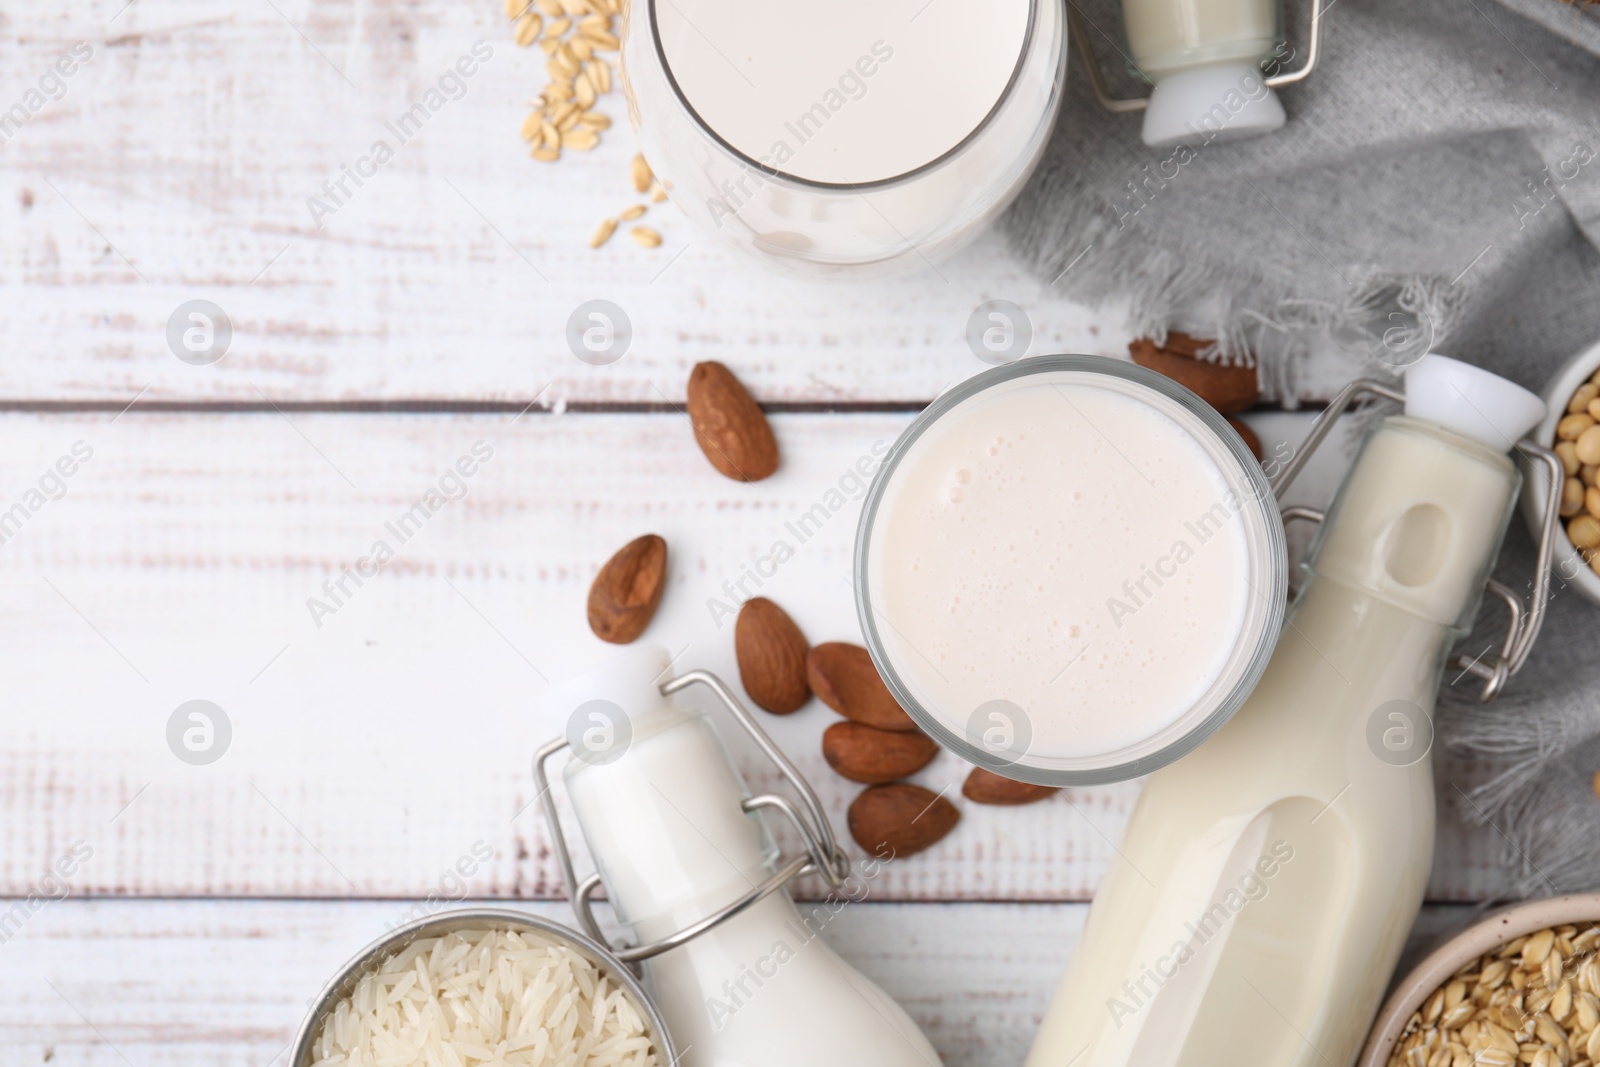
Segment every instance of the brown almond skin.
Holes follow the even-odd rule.
[[[1236,431],[1259,463],[1264,455],[1262,445],[1259,437],[1251,427],[1242,420],[1234,417],[1226,417],[1227,424]]]
[[[1171,354],[1193,358],[1198,358],[1200,352],[1209,347],[1215,342],[1211,339],[1199,338],[1180,331],[1168,330],[1166,337],[1166,342],[1161,347]]]
[[[920,732],[891,732],[848,721],[831,724],[823,733],[822,752],[829,765],[844,778],[866,784],[888,783],[910,776],[925,767],[939,752],[938,744]]]
[[[859,795],[849,807],[847,819],[850,832],[857,844],[870,853],[881,858],[903,858],[924,850],[946,836],[959,821],[960,813],[951,802],[927,789],[907,782],[871,786]]]
[[[753,702],[773,714],[789,714],[801,708],[812,696],[805,668],[810,643],[784,610],[768,599],[758,597],[746,601],[739,612],[734,635],[736,656],[744,689]]]
[[[587,606],[589,626],[598,638],[611,643],[624,644],[634,641],[645,630],[657,609],[665,587],[667,546],[663,538],[648,533],[627,544],[608,560],[597,575],[590,589]]]
[[[773,474],[779,463],[777,443],[765,415],[742,384],[726,366],[718,362],[701,362],[693,368],[687,385],[687,406],[697,443],[711,464],[723,475],[738,481],[758,481]]]
[[[830,642],[812,648],[807,660],[807,675],[811,690],[833,710],[853,721],[882,730],[901,732],[917,730],[916,724],[898,704],[885,685],[865,648],[850,643]]]
[[[1129,350],[1134,362],[1169,377],[1194,392],[1221,414],[1230,415],[1246,410],[1255,404],[1259,397],[1259,385],[1256,369],[1252,367],[1232,366],[1196,359],[1194,353],[1211,343],[1171,331],[1165,345],[1159,347],[1150,339],[1139,339],[1130,343]]]
[[[1003,806],[1016,806],[1034,803],[1059,793],[1057,788],[1016,781],[982,768],[974,767],[963,785],[962,793],[968,799],[981,804]]]

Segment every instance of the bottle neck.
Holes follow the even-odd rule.
[[[621,920],[635,926],[686,925],[730,902],[767,877],[773,852],[771,841],[759,819],[742,810],[748,792],[710,723],[702,716],[670,711],[636,720],[634,737],[621,757],[604,765],[569,764],[566,781],[576,815],[612,904]]]
[[[1382,693],[1401,697],[1428,709],[1434,702],[1447,656],[1458,635],[1454,627],[1426,618],[1409,608],[1398,606],[1371,593],[1334,579],[1315,578],[1302,590],[1279,648],[1287,642],[1301,647],[1305,668],[1314,671],[1323,686],[1347,699],[1333,701],[1332,706],[1344,706],[1364,715],[1374,703],[1369,695]]]
[[[1458,434],[1421,420],[1396,415],[1377,424],[1366,438],[1305,565],[1314,582],[1334,582],[1391,608],[1450,631],[1462,631],[1470,624],[1508,524],[1521,479],[1510,459]]]

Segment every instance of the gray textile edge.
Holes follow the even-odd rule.
[[[1146,148],[1138,141],[1139,116],[1106,114],[1096,103],[1073,51],[1061,119],[1038,173],[1002,222],[1011,245],[1037,276],[1084,303],[1129,300],[1131,327],[1151,337],[1177,326],[1218,339],[1217,359],[1260,359],[1267,396],[1293,403],[1296,359],[1340,359],[1354,372],[1382,351],[1385,335],[1408,323],[1438,347],[1468,345],[1475,315],[1505,304],[1530,264],[1600,242],[1600,14],[1549,0],[1335,0],[1326,18],[1323,63],[1307,82],[1281,90],[1290,120],[1277,134],[1242,142],[1196,140],[1184,150]],[[1124,63],[1117,10],[1111,0],[1073,0],[1093,29],[1088,36],[1124,96],[1142,91],[1136,80],[1110,68]],[[1562,39],[1519,11],[1549,8],[1575,31]],[[1572,329],[1550,339],[1552,350],[1570,354],[1585,337]],[[1301,0],[1290,0],[1289,38],[1303,40]],[[1600,336],[1600,311],[1594,312],[1587,337]],[[1572,162],[1578,144],[1591,162]]]

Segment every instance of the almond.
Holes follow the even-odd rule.
[[[1134,362],[1169,377],[1194,392],[1221,414],[1230,415],[1250,408],[1260,397],[1256,368],[1230,365],[1197,359],[1195,354],[1211,343],[1181,333],[1169,332],[1165,345],[1159,347],[1150,339],[1141,339],[1131,342],[1129,349]]]
[[[804,635],[784,610],[768,599],[756,597],[746,601],[739,613],[734,634],[736,655],[743,686],[752,701],[767,711],[776,714],[787,714],[799,709],[810,699],[811,693],[807,679],[806,664],[809,645]]]
[[[879,675],[866,649],[858,645],[831,641],[812,648],[807,659],[807,676],[812,691],[828,706],[847,718],[868,726],[890,731],[912,731],[918,727],[894,699]]]
[[[1259,437],[1249,425],[1240,419],[1231,416],[1226,418],[1227,423],[1236,431],[1259,463],[1263,458],[1263,449]]]
[[[611,643],[626,644],[636,639],[648,625],[658,606],[664,589],[667,558],[667,543],[658,535],[646,534],[630,542],[609,559],[598,573],[590,589],[587,607],[588,623],[596,636]]]
[[[854,722],[837,722],[823,731],[822,754],[835,772],[850,780],[867,784],[889,783],[907,777],[925,767],[937,754],[939,749],[936,743],[920,732],[894,732],[877,729]]]
[[[954,805],[938,794],[919,786],[906,783],[872,785],[858,796],[849,807],[847,819],[851,835],[861,847],[876,856],[887,858],[905,857],[926,849],[947,835],[959,821],[960,815]]]
[[[777,468],[779,460],[776,441],[765,415],[740,382],[726,366],[717,362],[701,362],[692,369],[687,388],[687,408],[699,446],[712,465],[725,476],[740,481],[758,481],[771,475]]]
[[[963,786],[963,795],[976,803],[990,805],[1013,806],[1029,804],[1045,799],[1059,792],[1058,788],[1039,785],[1017,781],[976,766],[970,773]]]

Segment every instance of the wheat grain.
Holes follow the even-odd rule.
[[[1600,1062],[1600,996],[1588,986],[1600,978],[1600,923],[1555,927],[1521,937],[1464,965],[1411,1016],[1390,1056],[1388,1067],[1589,1067]]]
[[[612,118],[593,109],[613,89],[611,62],[601,54],[621,50],[615,22],[621,12],[620,0],[504,0],[507,17],[513,20],[513,35],[519,47],[538,47],[545,56],[549,81],[533,104],[535,110],[522,121],[519,133],[530,146],[531,158],[543,162],[557,162],[564,150],[589,151],[599,146],[602,132],[612,128]],[[667,198],[642,155],[634,156],[629,176],[636,191],[659,203]],[[647,207],[635,204],[624,211],[618,219],[607,219],[591,238],[591,247],[599,248],[613,236],[617,222],[641,218]],[[658,232],[647,227],[635,227],[630,234],[641,247],[658,248],[663,240]]]
[[[653,179],[653,174],[649,165],[641,153],[634,156],[631,165],[631,178],[636,191],[642,193],[648,190]]]

